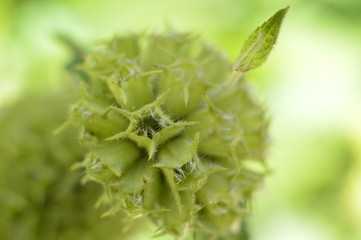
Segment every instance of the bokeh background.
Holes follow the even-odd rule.
[[[0,0],[0,108],[13,102],[27,92],[38,93],[60,88],[68,77],[64,70],[71,57],[71,53],[55,36],[60,33],[71,37],[84,47],[91,47],[118,33],[142,31],[160,31],[169,26],[176,29],[196,32],[225,52],[231,61],[236,58],[242,42],[253,29],[279,9],[291,5],[290,10],[282,28],[278,43],[268,61],[263,67],[248,74],[248,79],[255,93],[267,106],[272,119],[271,130],[272,145],[269,155],[269,161],[272,171],[253,204],[254,214],[248,227],[252,240],[361,240],[361,41],[361,1],[356,0],[196,0],[6,0]],[[141,240],[151,235],[145,233]]]

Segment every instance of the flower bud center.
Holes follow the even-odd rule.
[[[151,114],[141,117],[138,121],[137,130],[137,134],[141,136],[146,136],[144,137],[152,138],[154,134],[158,132],[163,129],[166,125],[164,121],[157,115],[153,113],[149,113]]]

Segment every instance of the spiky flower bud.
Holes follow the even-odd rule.
[[[105,47],[87,55],[83,64],[79,68],[86,77],[82,85],[81,98],[72,108],[71,121],[82,129],[80,140],[89,150],[85,160],[78,165],[86,168],[85,181],[92,180],[101,183],[105,188],[105,192],[101,199],[112,207],[107,214],[123,211],[134,217],[148,214],[163,232],[185,237],[189,232],[200,232],[213,235],[227,234],[234,223],[240,223],[247,212],[247,204],[257,186],[262,180],[264,172],[258,172],[249,167],[250,163],[257,163],[263,167],[267,142],[267,121],[264,115],[264,110],[251,96],[244,79],[240,78],[243,73],[261,65],[269,53],[276,40],[281,22],[287,10],[283,8],[256,30],[245,43],[232,72],[232,67],[221,53],[191,34],[184,34],[169,32],[165,34],[131,35],[113,38]]]

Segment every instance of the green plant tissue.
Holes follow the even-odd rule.
[[[64,91],[59,93],[24,97],[19,101],[0,110],[0,239],[5,240],[77,240],[126,239],[120,217],[104,219],[100,218],[101,210],[93,208],[101,188],[92,183],[84,185],[79,184],[81,173],[77,171],[70,171],[71,165],[82,158],[83,149],[76,144],[74,130],[68,129],[55,136],[51,132],[63,122],[67,111],[67,103]]]
[[[265,158],[268,142],[267,131],[268,121],[263,107],[252,95],[242,74],[263,65],[276,41],[281,23],[288,8],[281,10],[254,31],[245,42],[233,68],[221,52],[192,33],[181,33],[170,30],[164,33],[134,34],[114,37],[101,48],[86,54],[83,62],[75,68],[82,73],[81,95],[78,101],[72,108],[70,121],[80,129],[80,142],[88,149],[85,159],[77,165],[86,171],[83,181],[96,181],[106,189],[99,202],[111,207],[105,215],[124,212],[131,217],[149,216],[158,227],[158,234],[170,234],[182,238],[193,233],[206,239],[221,237],[227,238],[234,232],[238,232],[244,219],[249,213],[249,200],[262,181],[267,170]]]

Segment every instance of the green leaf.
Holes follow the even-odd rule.
[[[278,11],[270,18],[255,30],[247,39],[244,43],[241,50],[239,57],[236,62],[234,66],[234,70],[238,72],[246,72],[254,69],[262,65],[266,60],[276,42],[279,32],[282,21],[289,8],[287,7]]]

